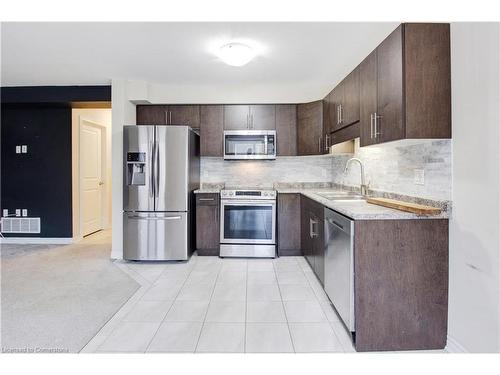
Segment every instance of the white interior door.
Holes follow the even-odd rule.
[[[103,200],[102,196],[103,184],[102,155],[102,131],[99,126],[95,126],[88,122],[82,120],[80,128],[80,188],[81,204],[80,208],[81,220],[81,231],[83,236],[93,233],[102,229],[103,225],[102,221],[103,213]]]

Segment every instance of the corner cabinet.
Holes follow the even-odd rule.
[[[450,35],[449,24],[414,24],[410,23],[401,25],[384,40],[359,66],[360,116],[360,145],[364,146],[403,139],[440,138],[451,138],[451,95],[450,60]]]
[[[297,156],[297,106],[294,104],[277,104],[275,108],[276,113],[277,155],[280,156]]]
[[[324,140],[323,129],[323,101],[319,100],[314,102],[297,105],[297,147],[298,155],[316,155],[323,154],[325,149],[323,144]]]
[[[220,201],[219,194],[215,193],[201,193],[196,195],[196,248],[199,256],[219,256],[220,236]]]

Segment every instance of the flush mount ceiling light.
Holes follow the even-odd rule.
[[[228,43],[221,46],[217,54],[219,58],[227,64],[233,66],[242,66],[248,63],[254,58],[256,54],[253,48],[246,44],[238,42],[231,42],[233,43]]]

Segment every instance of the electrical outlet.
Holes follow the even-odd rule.
[[[3,217],[8,217],[9,213],[8,209],[3,209]]]
[[[425,183],[425,178],[424,169],[414,169],[414,183],[417,185],[424,185]]]
[[[20,217],[21,215],[21,209],[16,209],[15,212],[16,217]]]
[[[27,153],[27,145],[22,145],[21,148],[21,153]]]
[[[16,154],[20,154],[21,152],[21,147],[20,145],[16,145],[15,149],[16,153]]]
[[[26,209],[22,209],[22,215],[23,217],[27,217],[28,215],[28,210]]]

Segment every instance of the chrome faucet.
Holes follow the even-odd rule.
[[[364,167],[362,162],[360,159],[356,158],[352,158],[347,161],[345,166],[344,173],[345,174],[347,173],[350,162],[354,161],[359,163],[360,167],[361,178],[361,182],[360,187],[361,195],[366,196],[368,190],[369,184],[366,184],[365,181]]]

